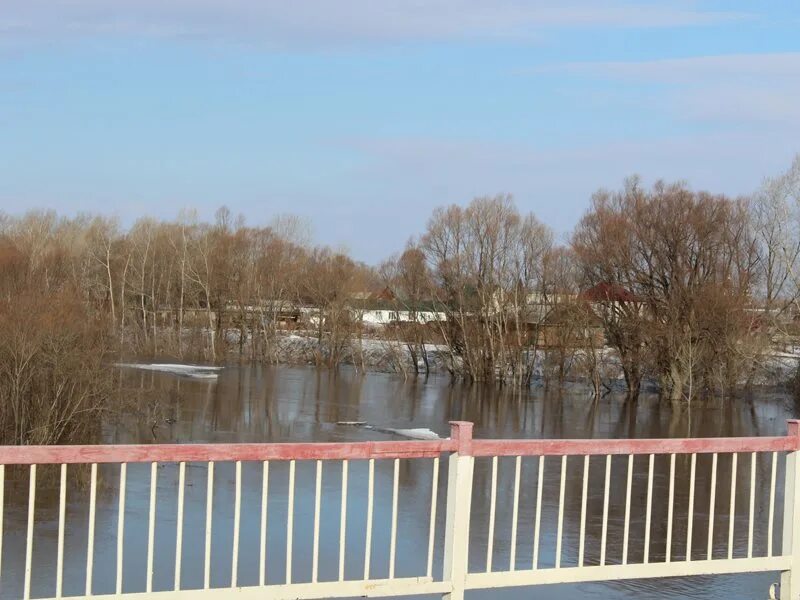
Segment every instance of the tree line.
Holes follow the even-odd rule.
[[[673,400],[690,399],[703,391],[726,391],[751,380],[777,332],[790,333],[800,288],[800,157],[785,174],[766,180],[757,193],[744,199],[691,190],[686,184],[659,182],[649,188],[633,177],[618,190],[597,192],[571,235],[561,242],[533,213],[522,214],[509,195],[477,198],[467,205],[435,208],[424,231],[410,239],[403,251],[373,267],[354,260],[343,251],[313,244],[307,222],[285,215],[262,227],[251,226],[222,207],[209,223],[186,211],[170,222],[144,217],[125,230],[112,218],[97,215],[61,216],[44,210],[0,219],[0,425],[5,439],[49,442],[70,437],[62,429],[79,414],[89,416],[109,389],[102,373],[110,358],[125,355],[222,361],[234,352],[245,360],[278,362],[287,326],[313,339],[313,362],[326,367],[359,360],[364,335],[378,335],[404,351],[403,370],[428,371],[432,347],[454,377],[526,387],[539,374],[557,383],[577,374],[587,378],[597,393],[621,372],[631,400],[648,380]],[[376,334],[366,332],[358,316],[366,290],[391,289],[391,306],[409,316],[404,324]]]

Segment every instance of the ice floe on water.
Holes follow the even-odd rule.
[[[428,440],[434,440],[441,439],[439,435],[427,428],[411,428],[407,429],[387,429],[386,431],[402,436],[413,439]]]
[[[369,424],[365,422],[353,421],[341,421],[336,425],[353,426],[384,433],[396,435],[412,439],[425,440],[436,440],[441,439],[439,435],[427,428],[387,428]]]
[[[181,364],[147,363],[115,363],[115,367],[126,368],[131,368],[169,373],[179,376],[197,379],[208,379],[212,380],[217,379],[219,373],[224,367]]]

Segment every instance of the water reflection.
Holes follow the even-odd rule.
[[[526,394],[492,387],[455,385],[445,378],[405,381],[391,375],[319,372],[308,368],[227,368],[216,383],[189,380],[157,372],[127,372],[122,385],[141,394],[149,418],[107,425],[105,435],[108,443],[167,442],[353,441],[390,438],[378,432],[336,424],[341,421],[360,421],[391,428],[427,427],[446,437],[450,419],[474,421],[476,438],[589,438],[780,435],[793,409],[782,395],[762,393],[748,400],[676,410],[647,396],[631,407],[612,397],[594,403],[582,389],[559,394],[536,390]],[[568,598],[690,597],[727,598],[765,597],[774,574],[566,586],[535,592]],[[400,462],[397,576],[425,574],[433,460]],[[129,466],[124,553],[124,590],[139,591],[145,588],[149,465]],[[191,464],[187,465],[181,586],[202,588],[207,467]],[[115,587],[118,466],[101,467],[102,484],[98,497],[93,592],[112,593]],[[172,588],[174,572],[177,466],[165,465],[158,469],[154,590]],[[1,597],[20,597],[24,564],[27,482],[24,478],[7,488]],[[218,464],[215,475],[211,584],[224,587],[230,582],[234,484],[234,465]],[[34,547],[33,596],[54,594],[58,505],[51,478],[40,485]],[[261,464],[244,464],[238,583],[248,585],[258,582]],[[270,464],[266,574],[269,581],[284,581],[285,571],[288,465]],[[85,584],[88,490],[77,485],[68,492],[65,568],[65,594],[82,594]],[[356,579],[363,574],[365,549],[367,464],[356,460],[349,467],[346,575]],[[298,463],[292,576],[295,581],[309,580],[313,531],[314,465]],[[341,464],[327,464],[323,476],[320,579],[337,577]],[[376,461],[374,532],[370,566],[373,577],[388,575],[392,461]],[[492,566],[499,571],[510,564],[515,463],[511,458],[498,460],[498,493]],[[471,571],[486,569],[492,459],[479,459],[476,464],[470,556]],[[522,460],[516,566],[527,569],[532,561],[538,458]],[[572,457],[567,462],[562,566],[576,565],[579,543],[583,457]],[[664,560],[666,549],[670,457],[658,456],[654,463],[654,497],[649,552],[652,561]],[[560,459],[545,460],[540,565],[551,566],[555,561]],[[586,527],[586,563],[597,564],[600,558],[605,458],[591,458]],[[627,457],[615,457],[611,463],[607,561],[621,561]],[[690,462],[688,457],[676,457],[671,559],[686,558]],[[634,462],[629,549],[630,561],[640,560],[644,552],[648,457],[638,457]],[[692,547],[692,558],[703,558],[707,550],[711,456],[699,456],[697,465]],[[723,455],[719,461],[713,544],[714,557],[727,554],[731,459]],[[756,457],[754,554],[765,555],[771,455]],[[733,541],[737,556],[747,552],[751,457],[740,455]],[[440,572],[446,477],[445,460],[440,473],[434,572]],[[491,598],[530,598],[530,590],[492,591]]]

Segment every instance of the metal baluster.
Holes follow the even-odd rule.
[[[348,459],[342,460],[341,496],[340,519],[339,559],[339,581],[343,581],[345,574],[345,561],[346,533],[347,529],[346,525],[347,509],[348,475]]]
[[[492,469],[490,493],[490,503],[489,522],[487,546],[486,572],[491,572],[492,568],[492,563],[494,540],[495,514],[496,508],[497,469],[498,456],[492,457]]]
[[[312,583],[316,583],[318,578],[319,542],[319,530],[320,522],[321,500],[322,472],[322,460],[316,460],[316,471],[315,494],[313,543],[312,560]]]
[[[56,581],[56,598],[61,598],[63,594],[63,557],[66,509],[67,463],[62,463],[60,469],[59,504],[59,516],[57,550]]]
[[[708,527],[707,556],[708,561],[712,559],[713,541],[714,523],[716,488],[717,469],[718,457],[716,451],[712,456],[712,471],[709,506],[709,523]]]
[[[752,558],[753,554],[754,515],[755,503],[756,471],[756,452],[751,452],[750,481],[750,492],[749,515],[748,546],[748,558]]]
[[[120,477],[118,507],[117,540],[116,590],[116,595],[122,594],[123,578],[124,527],[125,513],[127,463],[120,463]]]
[[[729,524],[728,549],[728,559],[732,559],[733,557],[734,530],[735,522],[735,505],[736,501],[735,497],[737,470],[737,462],[738,454],[733,452],[732,456],[730,501]]]
[[[269,461],[262,461],[262,483],[261,506],[260,536],[259,543],[259,585],[263,587],[266,583],[266,558],[267,538],[268,512],[268,493],[269,471]]]
[[[668,497],[668,510],[667,525],[666,546],[665,550],[666,556],[665,562],[671,562],[671,552],[673,525],[674,503],[675,471],[675,466],[676,456],[673,452],[670,456],[669,488]]]
[[[179,462],[178,500],[176,522],[176,542],[174,584],[174,588],[176,591],[180,590],[181,582],[182,546],[183,536],[184,493],[185,483],[185,474],[186,466],[185,462]]]
[[[584,456],[581,504],[580,527],[579,540],[578,566],[584,566],[585,535],[586,517],[588,489],[588,480],[590,461],[589,455]]]
[[[606,458],[605,472],[604,493],[603,516],[602,523],[601,546],[601,550],[600,565],[605,565],[606,559],[606,548],[608,521],[610,483],[611,455],[607,455]]]
[[[650,532],[651,526],[652,504],[653,475],[654,477],[654,454],[650,454],[649,457],[648,477],[647,500],[645,531],[644,548],[644,556],[643,561],[646,565],[649,561]]]
[[[623,540],[622,565],[627,564],[628,560],[629,533],[630,525],[631,492],[632,486],[632,478],[634,455],[632,454],[628,456],[626,494],[624,525]]]
[[[0,464],[0,574],[2,571],[2,558],[3,544],[4,498],[5,476],[5,465]]]
[[[439,458],[437,455],[433,461],[432,485],[431,500],[428,549],[427,572],[427,577],[432,577],[435,534],[435,527],[437,507],[439,468]]]
[[[772,452],[771,478],[769,504],[768,529],[768,557],[773,557],[773,536],[774,524],[775,502],[776,481],[777,463],[777,452]]]
[[[563,455],[561,463],[561,473],[559,499],[558,524],[555,564],[555,568],[560,568],[561,561],[561,557],[563,526],[565,487],[567,460],[567,456]]]
[[[147,552],[147,573],[146,592],[151,593],[152,587],[154,564],[154,539],[156,508],[157,476],[157,463],[152,461],[151,466],[150,495]]]
[[[393,579],[395,574],[395,567],[396,547],[398,507],[399,479],[399,459],[394,458],[393,481],[392,506],[392,515],[390,541],[389,574],[389,579]]]
[[[238,581],[238,560],[240,531],[241,509],[241,476],[242,466],[241,461],[235,461],[235,488],[234,511],[233,537],[232,544],[231,579],[230,587],[233,588],[237,587]]]
[[[97,463],[91,464],[90,487],[89,518],[88,526],[87,545],[87,562],[85,586],[85,592],[86,596],[92,596],[92,590],[93,568],[94,548],[95,526],[96,500],[97,476]]]
[[[291,460],[289,468],[288,500],[287,521],[286,559],[286,574],[285,572],[286,585],[292,582],[292,557],[293,535],[294,509],[295,479],[295,460]]]
[[[29,600],[30,596],[31,573],[32,565],[33,534],[34,530],[35,509],[36,487],[36,464],[31,464],[29,472],[29,490],[26,547],[23,598]]]
[[[694,452],[691,456],[690,478],[689,499],[687,530],[686,561],[691,561],[693,529],[694,513],[695,489],[696,467],[696,455]]]
[[[537,479],[537,493],[536,508],[534,530],[534,545],[532,563],[532,569],[538,569],[538,563],[540,539],[540,530],[542,506],[543,486],[544,456],[539,456]]]
[[[365,550],[364,569],[364,581],[369,580],[371,556],[372,532],[374,483],[374,459],[369,459],[368,474],[368,493],[366,523]]]
[[[210,584],[211,550],[213,519],[213,499],[214,477],[214,462],[209,460],[207,474],[207,488],[206,511],[205,536],[204,576],[204,589],[210,589]]]
[[[517,456],[515,460],[514,498],[512,513],[512,528],[511,537],[510,560],[510,570],[514,571],[516,567],[517,532],[518,526],[519,502],[520,490],[521,462],[521,456]]]

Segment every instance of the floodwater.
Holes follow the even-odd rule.
[[[227,367],[216,381],[190,379],[166,373],[126,369],[122,385],[140,396],[148,421],[105,426],[106,443],[349,441],[397,439],[390,434],[339,423],[359,421],[383,428],[429,428],[445,438],[450,420],[474,421],[476,438],[594,438],[781,435],[796,410],[792,401],[780,393],[759,392],[749,398],[676,409],[645,396],[631,409],[618,397],[609,396],[595,403],[580,387],[560,394],[538,389],[523,393],[481,386],[454,385],[445,377],[405,381],[397,376],[281,367]],[[472,592],[467,597],[515,599],[557,596],[562,599],[695,598],[726,600],[764,598],[778,574],[763,574],[580,584]],[[399,461],[396,577],[425,575],[427,566],[433,459]],[[123,591],[146,590],[150,465],[128,466],[123,551]],[[113,593],[116,585],[119,466],[100,466],[94,539],[92,593]],[[31,584],[32,597],[55,596],[58,525],[58,479],[40,469],[41,480],[37,490]],[[180,578],[182,589],[202,588],[204,583],[207,465],[187,464]],[[7,475],[0,598],[17,598],[23,595],[28,477],[18,473],[15,483]],[[165,590],[174,587],[178,468],[171,464],[158,466],[152,590]],[[235,481],[235,465],[222,463],[215,466],[209,585],[222,588],[231,585]],[[89,489],[77,482],[86,476],[71,470],[67,495],[63,595],[83,595],[86,583]],[[255,585],[259,578],[262,465],[245,463],[242,470],[242,506],[237,576],[238,585]],[[269,470],[266,581],[285,582],[289,465],[272,461]],[[297,462],[291,575],[294,582],[310,581],[312,565],[315,463]],[[368,465],[363,461],[351,461],[349,468],[345,564],[345,578],[360,579],[364,571]],[[323,463],[319,556],[319,580],[338,578],[341,462]],[[372,577],[388,577],[392,503],[393,460],[375,462],[375,502],[369,566]],[[470,538],[470,571],[486,571],[491,498],[492,459],[476,459]],[[498,462],[492,570],[508,570],[511,553],[515,460],[505,457]],[[515,564],[518,569],[530,568],[533,552],[538,458],[522,459]],[[579,543],[583,457],[567,459],[561,566],[576,565]],[[561,460],[545,460],[539,564],[544,568],[555,564]],[[587,565],[600,561],[605,458],[590,459],[585,554]],[[651,562],[664,561],[666,552],[669,457],[656,457],[649,553]],[[621,562],[627,457],[612,458],[606,562]],[[691,557],[705,559],[708,545],[711,456],[698,458]],[[644,554],[648,457],[637,457],[633,472],[629,561],[640,561]],[[690,460],[678,456],[675,466],[675,496],[671,560],[686,559]],[[766,556],[772,454],[756,457],[753,553]],[[731,457],[719,456],[712,551],[714,558],[728,555]],[[735,490],[733,556],[747,554],[751,455],[740,455]],[[433,574],[441,576],[447,460],[440,464]],[[782,460],[778,469],[778,506],[774,531],[781,532]]]

